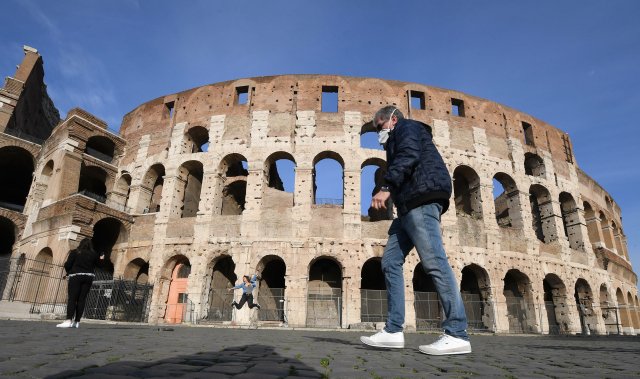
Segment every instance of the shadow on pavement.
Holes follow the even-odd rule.
[[[123,377],[177,377],[200,378],[231,378],[238,375],[254,377],[264,379],[279,378],[291,376],[298,378],[323,378],[322,374],[295,358],[284,357],[275,352],[272,346],[256,344],[227,348],[217,352],[202,352],[189,355],[185,355],[154,361],[120,361],[97,367],[95,366],[77,370],[67,370],[45,378],[88,378],[118,376]]]

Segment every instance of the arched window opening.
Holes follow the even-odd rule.
[[[468,166],[459,166],[454,170],[453,179],[454,194],[456,210],[456,215],[468,215],[476,219],[482,219],[482,205],[480,179],[476,172]]]
[[[372,121],[371,121],[362,125],[360,133],[360,147],[363,148],[377,150],[383,150],[382,145],[378,141],[378,135]]]
[[[94,225],[92,241],[94,248],[97,252],[105,254],[105,258],[96,269],[96,280],[109,280],[113,279],[114,267],[112,263],[116,261],[116,257],[112,255],[112,251],[115,244],[128,241],[127,232],[123,224],[119,220],[112,218],[103,218]]]
[[[364,164],[361,173],[361,219],[364,221],[369,221],[373,222],[383,220],[393,220],[393,204],[390,196],[386,203],[386,209],[374,209],[371,205],[371,200],[380,190],[381,186],[385,184],[384,177],[386,170],[386,163],[380,160],[372,162],[372,164]]]
[[[107,172],[102,168],[95,166],[87,166],[82,163],[80,174],[78,188],[78,193],[82,194],[95,200],[104,203],[106,202],[106,186]]]
[[[387,317],[387,293],[385,280],[381,265],[381,258],[371,258],[362,266],[361,275],[361,322],[384,322]]]
[[[314,161],[313,176],[313,194],[314,204],[329,207],[343,207],[344,201],[343,190],[344,186],[343,163],[341,159],[337,154],[329,152],[325,152],[316,157]]]
[[[160,207],[164,183],[165,169],[163,165],[159,164],[154,164],[147,172],[143,181],[140,198],[140,205],[142,206],[141,213],[154,213],[160,211]]]
[[[584,213],[585,221],[587,226],[588,238],[590,243],[593,244],[599,242],[601,242],[599,236],[599,231],[598,220],[596,216],[595,212],[591,206],[588,202],[583,202]]]
[[[462,278],[460,286],[461,296],[463,300],[467,317],[468,325],[468,330],[492,330],[494,323],[492,310],[493,306],[491,299],[491,294],[488,275],[486,271],[479,266],[473,264],[463,268],[462,273]]]
[[[539,185],[532,185],[529,191],[530,197],[529,195],[532,218],[532,227],[534,230],[537,238],[542,242],[548,243],[556,240],[557,238],[553,207],[549,191],[545,188]]]
[[[190,161],[181,165],[178,171],[177,189],[178,193],[182,192],[182,199],[181,204],[177,204],[180,210],[180,214],[182,218],[192,217],[196,217],[199,208],[203,177],[203,166],[201,162],[197,161]]]
[[[497,224],[501,227],[513,227],[522,228],[522,218],[519,213],[520,205],[519,191],[517,189],[515,182],[509,175],[502,173],[497,173],[493,178],[493,190],[495,213]]]
[[[525,174],[528,175],[538,177],[545,177],[545,171],[544,162],[541,157],[535,154],[531,153],[526,153],[525,156],[524,167],[525,165]]]
[[[624,252],[623,247],[620,230],[619,229],[617,225],[613,220],[611,223],[611,230],[613,235],[614,243],[614,247],[616,248],[617,254],[624,257]]]
[[[102,136],[93,136],[87,140],[85,149],[85,153],[96,158],[108,163],[111,163],[113,159],[115,150],[115,143],[110,139],[106,137]]]
[[[22,212],[30,189],[34,171],[34,163],[32,155],[27,150],[14,146],[0,148],[0,179],[4,183],[11,183],[11,185],[4,185],[0,186],[0,207],[18,212]]]
[[[610,250],[612,250],[614,246],[613,247],[612,233],[611,226],[605,214],[601,211],[600,211],[599,215],[601,227],[601,231],[603,236],[605,247]]]
[[[310,265],[309,272],[309,276],[307,300],[307,310],[306,325],[309,327],[335,327],[341,325],[342,303],[342,270],[338,263],[330,258],[319,258]]]
[[[263,208],[269,209],[288,208],[293,207],[295,198],[294,194],[295,180],[295,172],[296,166],[295,161],[289,153],[280,152],[272,154],[265,162],[266,184],[264,187]]]
[[[242,214],[245,208],[247,179],[248,175],[248,164],[245,158],[238,154],[232,154],[223,159],[220,169],[223,178],[222,201],[220,209],[222,215],[238,215]]]
[[[115,202],[115,204],[121,205],[123,209],[128,212],[127,208],[131,189],[131,181],[132,179],[130,174],[124,171],[117,182],[113,193],[111,194],[112,198],[112,203]]]
[[[418,263],[415,268],[412,282],[414,294],[414,306],[416,321],[416,330],[435,330],[439,329],[442,318],[442,311],[440,302],[437,294],[436,289],[431,277],[427,275],[421,263]]]
[[[591,289],[586,280],[582,279],[578,279],[575,286],[574,296],[580,321],[582,333],[588,335],[594,332],[597,322],[593,308],[593,297]]]
[[[0,299],[4,299],[3,295],[11,265],[11,256],[17,233],[17,229],[14,223],[7,218],[0,216]]]
[[[572,196],[566,192],[561,192],[559,196],[559,200],[561,208],[563,227],[565,235],[568,239],[571,248],[575,250],[580,250],[584,251],[584,244],[582,236],[581,224],[579,217],[579,210]]]
[[[544,299],[544,303],[547,316],[548,330],[548,334],[564,334],[568,332],[570,321],[568,317],[567,296],[566,287],[560,278],[554,274],[547,274],[543,280]]]
[[[140,258],[136,258],[127,264],[124,271],[122,279],[135,282],[139,284],[147,284],[148,280],[149,268],[149,263]]]
[[[257,300],[261,307],[259,314],[260,320],[267,321],[276,321],[285,322],[285,284],[286,266],[283,260],[279,257],[271,255],[262,259],[256,270],[260,273],[261,279],[259,283],[259,288]]]
[[[522,333],[535,331],[536,318],[532,300],[531,285],[529,278],[518,270],[512,269],[507,272],[504,279],[504,283],[503,294],[506,301],[507,311],[507,315],[510,333]]]
[[[619,321],[623,329],[627,327],[627,331],[631,326],[630,319],[629,307],[626,301],[622,291],[619,287],[616,291],[617,306],[619,314]],[[623,332],[624,334],[624,329]]]
[[[222,256],[215,261],[211,270],[211,279],[209,289],[209,306],[206,318],[209,321],[230,321],[232,318],[232,307],[230,306],[235,295],[227,290],[236,284],[237,278],[235,271],[235,264],[233,260],[230,256]]]
[[[209,147],[209,131],[205,128],[201,126],[194,126],[188,130],[188,131],[185,135],[185,144],[186,152],[191,153],[207,152]]]

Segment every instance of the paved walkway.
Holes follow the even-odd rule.
[[[468,355],[441,357],[432,357],[419,353],[416,346],[433,341],[437,336],[432,334],[405,334],[407,349],[399,350],[376,350],[362,346],[358,339],[362,332],[342,331],[225,329],[208,327],[129,325],[82,322],[80,329],[58,329],[54,322],[36,321],[0,321],[0,377],[101,378],[144,378],[161,377],[258,379],[311,377],[316,378],[424,378],[428,377],[575,378],[619,378],[640,376],[640,337],[612,336],[590,337],[508,336],[478,335],[472,336],[473,353]]]

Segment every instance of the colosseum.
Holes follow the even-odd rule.
[[[386,291],[380,262],[393,212],[370,212],[360,204],[378,189],[386,166],[384,150],[374,144],[373,114],[384,105],[396,105],[406,116],[429,124],[454,181],[450,210],[441,217],[445,247],[462,291],[471,330],[501,333],[549,333],[636,334],[640,329],[638,293],[621,221],[621,210],[606,190],[579,168],[567,133],[516,109],[454,90],[398,81],[327,75],[286,75],[233,80],[164,95],[138,106],[123,117],[118,133],[97,117],[81,109],[71,109],[62,121],[45,88],[43,59],[35,49],[25,46],[25,58],[0,90],[0,233],[2,309],[28,317],[62,317],[67,294],[60,267],[82,238],[91,238],[96,248],[107,253],[108,261],[98,271],[86,317],[126,320],[136,309],[148,323],[185,323],[285,327],[380,328],[386,316]],[[405,265],[407,330],[437,329],[442,313],[432,284],[412,251]],[[260,274],[257,299],[262,309],[233,309],[229,303],[240,295],[228,291],[244,274]],[[325,186],[339,187],[341,195],[328,199],[319,195]],[[319,180],[318,166],[331,165],[330,180]]]

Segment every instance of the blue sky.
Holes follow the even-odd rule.
[[[67,1],[10,0],[3,2],[0,17],[0,75],[12,75],[22,58],[22,44],[33,46],[44,56],[47,88],[62,116],[75,105],[86,109],[118,129],[122,116],[139,104],[160,96],[207,84],[245,77],[300,73],[333,74],[391,79],[454,89],[510,106],[532,115],[570,133],[578,165],[610,192],[623,210],[623,223],[635,271],[640,273],[640,204],[636,198],[640,183],[640,162],[637,113],[640,101],[640,1],[440,1],[245,1],[241,2],[187,1],[87,0]]]

